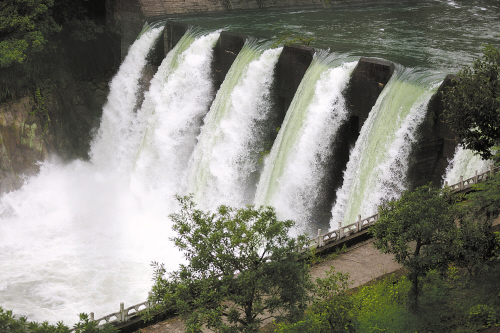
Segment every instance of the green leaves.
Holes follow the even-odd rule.
[[[153,288],[154,300],[161,300],[178,311],[185,318],[188,331],[197,332],[203,326],[219,332],[255,332],[266,315],[279,319],[292,316],[304,309],[309,299],[307,291],[310,287],[308,266],[298,260],[298,253],[294,252],[297,242],[287,234],[293,225],[293,221],[278,221],[274,209],[270,207],[236,209],[228,206],[220,206],[216,212],[206,212],[196,209],[191,197],[177,197],[181,207],[180,212],[170,215],[173,222],[173,228],[179,235],[173,239],[178,248],[183,251],[188,263],[166,277],[163,266],[155,263],[155,284]]]
[[[475,61],[472,66],[463,68],[458,74],[458,79],[455,86],[448,87],[443,94],[443,100],[445,107],[445,117],[457,134],[458,138],[465,148],[474,150],[485,159],[492,156],[491,149],[500,142],[500,50],[491,45],[484,45],[483,50],[483,56]]]
[[[390,202],[385,206],[381,207],[379,213],[379,219],[369,230],[375,239],[374,245],[382,252],[394,254],[395,260],[410,271],[410,279],[413,284],[411,295],[416,305],[419,290],[418,281],[419,276],[425,276],[429,270],[444,267],[452,256],[453,244],[456,238],[456,228],[454,220],[455,213],[454,207],[446,201],[446,197],[440,189],[435,188],[430,185],[425,185],[413,191],[407,191],[403,193],[400,199]]]

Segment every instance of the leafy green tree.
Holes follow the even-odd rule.
[[[413,191],[405,191],[399,200],[390,201],[387,205],[380,207],[378,220],[369,230],[375,239],[374,246],[382,252],[394,254],[395,260],[409,270],[409,278],[412,284],[409,296],[413,307],[416,307],[420,290],[419,277],[425,276],[429,270],[446,267],[454,255],[453,251],[456,247],[456,231],[454,207],[447,202],[446,196],[442,195],[442,191],[429,185],[425,185]]]
[[[168,277],[163,276],[162,266],[156,273],[153,299],[161,299],[168,305],[175,307],[185,320],[188,332],[199,332],[203,326],[219,332],[256,332],[264,319],[270,317],[280,320],[302,314],[310,298],[308,291],[311,286],[307,264],[297,260],[300,256],[295,250],[298,244],[305,241],[305,237],[301,236],[298,241],[288,235],[290,228],[295,224],[291,221],[278,221],[274,209],[270,207],[256,209],[251,206],[244,209],[236,209],[221,205],[214,214],[196,209],[191,197],[177,197],[181,207],[180,212],[170,216],[173,222],[173,228],[179,235],[173,239],[176,245],[183,253],[188,262]],[[158,294],[162,291],[171,291],[170,295]]]
[[[495,248],[497,244],[495,239],[495,235],[490,231],[491,221],[485,221],[477,219],[469,215],[460,219],[459,226],[457,230],[457,236],[454,259],[455,264],[466,269],[471,277],[476,276],[484,268],[492,264],[495,256]]]
[[[483,218],[489,221],[497,217],[500,213],[500,173],[497,173],[483,182],[473,185],[474,191],[467,195],[467,205],[469,210],[473,212],[475,218]]]
[[[500,50],[491,45],[485,45],[483,49],[483,55],[469,67],[465,67],[458,73],[455,85],[446,89],[443,95],[446,119],[456,132],[458,138],[465,148],[473,150],[486,159],[492,156],[491,149],[500,143]]]
[[[28,322],[26,318],[22,316],[18,318],[13,315],[12,311],[4,311],[0,306],[0,332],[3,333],[69,333],[70,329],[60,321],[56,325],[52,325],[47,322],[40,323],[34,322]],[[79,333],[117,333],[119,330],[107,323],[102,329],[97,326],[96,322],[91,321],[88,315],[84,313],[79,315],[80,318],[80,322],[74,325],[74,332]]]
[[[60,31],[61,27],[57,24],[52,16],[51,8],[54,4],[54,0],[4,0],[0,5],[0,68],[4,67],[8,67],[14,63],[23,63],[34,53],[43,51],[49,41],[49,36],[54,33]]]
[[[327,273],[325,278],[317,278],[313,288],[314,294],[314,302],[306,311],[303,319],[295,323],[280,323],[276,331],[278,333],[341,333],[355,331],[355,299],[351,295],[347,294],[349,283],[349,273],[336,272],[332,266]]]

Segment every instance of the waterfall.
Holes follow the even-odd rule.
[[[378,206],[382,203],[398,197],[407,187],[406,181],[408,166],[408,159],[412,146],[416,141],[416,131],[419,124],[423,121],[429,100],[437,87],[438,82],[424,82],[423,74],[411,69],[404,69],[398,66],[394,74],[382,92],[364,124],[354,147],[350,154],[342,186],[337,192],[336,201],[332,209],[332,219],[329,226],[333,229],[338,228],[339,221],[345,224],[354,223],[359,215],[366,217],[375,214]]]
[[[273,105],[270,95],[270,90],[273,79],[274,68],[281,52],[281,48],[264,50],[266,45],[259,46],[255,40],[249,40],[245,44],[235,60],[225,78],[205,120],[190,166],[188,192],[195,194],[195,201],[203,207],[212,209],[221,204],[226,204],[234,206],[243,206],[252,202],[255,190],[255,178],[259,169],[259,153],[265,149],[265,139],[268,129],[269,120],[273,117],[271,110]]]
[[[112,82],[108,100],[104,108],[100,129],[92,145],[91,162],[74,161],[66,165],[55,160],[42,162],[39,174],[27,179],[20,190],[3,195],[0,201],[0,307],[14,310],[15,314],[28,316],[29,320],[72,323],[78,321],[78,312],[93,312],[98,317],[117,311],[120,301],[129,306],[144,301],[151,286],[151,261],[163,262],[169,270],[176,269],[183,259],[169,239],[173,234],[167,215],[174,212],[168,202],[153,190],[141,192],[134,185],[145,173],[160,174],[165,171],[161,163],[165,163],[162,137],[158,138],[158,131],[164,133],[164,125],[172,114],[183,114],[188,110],[194,114],[177,123],[170,132],[174,138],[178,136],[192,147],[203,111],[208,110],[211,90],[207,85],[212,49],[218,34],[201,35],[189,33],[165,61],[142,108],[136,111],[139,88],[138,82],[148,54],[161,29],[154,28],[145,30],[133,45]],[[173,100],[180,92],[188,102],[185,109],[176,109],[181,103],[173,103],[168,111],[163,103],[166,99]],[[165,87],[162,95],[168,96],[172,85],[178,89],[174,96],[157,101],[157,92]],[[145,157],[150,153],[159,156],[156,165],[144,163]],[[189,101],[194,96],[206,98],[197,109]],[[153,146],[139,146],[142,141]],[[145,179],[153,183],[158,179]]]
[[[493,162],[489,160],[483,160],[480,156],[476,154],[472,151],[464,148],[460,145],[458,145],[455,150],[454,157],[450,162],[443,177],[443,183],[446,182],[450,185],[458,183],[460,181],[460,177],[463,176],[463,180],[474,176],[476,171],[480,174],[486,172],[490,166]]]
[[[103,112],[100,126],[97,134],[92,143],[89,154],[93,163],[120,172],[125,171],[129,171],[131,166],[129,162],[133,160],[134,148],[134,143],[130,135],[131,128],[135,115],[138,93],[140,88],[140,84],[139,80],[143,70],[147,63],[146,57],[154,43],[163,29],[163,27],[150,29],[146,26],[138,39],[131,47],[118,72],[112,80],[110,84],[110,92],[106,103],[103,108]]]
[[[342,93],[348,82],[352,71],[356,63],[351,61],[347,63],[337,59],[335,54],[329,55],[325,52],[320,52],[315,57],[304,77],[289,108],[276,140],[269,155],[266,159],[263,173],[259,182],[255,201],[257,205],[271,205],[276,208],[279,218],[297,220],[303,229],[310,220],[325,196],[325,179],[328,168],[326,164],[334,151],[334,142],[338,130],[347,118],[347,111]]]
[[[204,117],[208,111],[214,94],[211,75],[212,50],[220,34],[216,32],[204,35],[200,32],[188,31],[164,60],[151,82],[150,90],[146,94],[144,103],[138,115],[138,126],[142,129],[137,131],[142,135],[131,179],[132,189],[137,195],[148,196],[150,200],[144,200],[149,207],[161,206],[166,202],[172,202],[175,195],[184,193],[182,180],[185,176],[185,170],[196,143]]]

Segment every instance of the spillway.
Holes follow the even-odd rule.
[[[354,223],[359,216],[366,217],[376,214],[378,205],[398,197],[408,186],[407,181],[408,159],[412,146],[417,141],[416,130],[426,116],[427,104],[440,83],[431,77],[429,82],[424,82],[425,74],[409,69],[398,67],[377,101],[364,124],[354,147],[350,154],[342,186],[337,192],[336,201],[332,209],[332,216],[330,227],[334,229],[338,227],[340,222],[344,225]]]
[[[342,94],[349,80],[350,74],[356,63],[340,61],[337,55],[322,52],[317,54],[305,75],[287,112],[285,119],[272,148],[265,160],[265,166],[257,188],[255,203],[259,205],[270,205],[276,208],[278,215],[281,219],[295,219],[304,229],[314,215],[323,201],[327,200],[326,193],[328,189],[323,187],[328,174],[327,163],[334,151],[335,141],[338,129],[346,120],[348,114]]]
[[[97,318],[118,310],[120,302],[130,305],[145,301],[151,285],[151,261],[164,262],[169,269],[175,269],[182,260],[181,255],[169,240],[172,230],[167,216],[174,211],[172,193],[180,193],[180,184],[173,181],[182,171],[176,165],[187,161],[196,141],[203,117],[209,109],[213,85],[209,79],[213,47],[219,34],[190,31],[164,61],[154,79],[141,107],[138,103],[139,81],[148,53],[162,29],[148,27],[134,44],[111,83],[111,90],[103,112],[100,129],[92,145],[90,162],[76,161],[66,164],[54,160],[42,162],[40,174],[28,179],[20,190],[3,195],[0,202],[0,307],[13,310],[16,315],[26,315],[30,320],[56,322],[61,320],[68,324],[78,321],[78,314],[82,312],[94,312]],[[173,174],[165,173],[163,163],[168,163]]]
[[[189,167],[188,192],[194,194],[196,202],[206,209],[213,209],[222,204],[241,207],[252,203],[255,191],[255,185],[258,178],[260,153],[264,151],[269,131],[270,120],[274,117],[272,113],[273,101],[270,95],[270,91],[274,75],[274,69],[282,48],[264,50],[269,44],[260,45],[254,40],[248,40],[233,63],[215,99],[207,116]]]
[[[55,159],[43,162],[39,175],[27,179],[20,190],[3,195],[0,200],[0,306],[32,320],[75,323],[79,312],[92,312],[98,317],[117,311],[120,301],[127,306],[144,301],[151,284],[151,261],[164,262],[168,269],[176,269],[183,257],[168,239],[173,236],[168,216],[177,209],[173,195],[191,193],[202,208],[213,208],[221,203],[236,206],[269,204],[275,207],[280,218],[298,220],[298,231],[337,228],[340,221],[346,224],[375,213],[377,205],[397,196],[411,185],[408,177],[409,161],[416,144],[420,139],[418,129],[425,117],[427,104],[446,74],[456,72],[459,66],[470,62],[480,48],[462,40],[464,35],[487,44],[500,26],[496,7],[483,3],[480,11],[476,5],[449,6],[445,1],[436,2],[317,11],[228,14],[228,26],[271,39],[278,35],[277,27],[317,37],[319,47],[331,47],[336,53],[318,50],[288,109],[277,117],[276,109],[286,104],[276,97],[276,69],[284,52],[281,48],[271,49],[269,40],[247,40],[218,90],[214,80],[214,46],[220,42],[218,29],[226,25],[220,17],[198,16],[193,21],[215,24],[212,30],[189,30],[163,60],[144,95],[141,83],[151,49],[161,33],[161,27],[147,27],[132,46],[112,82],[100,125],[89,152],[91,162],[77,161],[63,163]],[[344,93],[360,55],[380,58],[396,62],[395,73],[382,91],[351,147],[333,183],[332,178],[339,142],[344,142],[345,126],[350,121]],[[452,184],[461,175],[469,178],[477,168],[480,173],[486,165],[459,148],[445,178]],[[452,16],[456,21],[441,20]]]

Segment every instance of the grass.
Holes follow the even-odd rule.
[[[355,319],[354,332],[393,332],[398,333],[433,332],[462,333],[477,332],[500,324],[500,260],[493,266],[477,275],[474,279],[470,278],[465,270],[450,266],[447,272],[441,273],[434,271],[429,273],[424,282],[418,309],[413,311],[409,310],[407,295],[411,284],[405,276],[406,272],[402,269],[394,273],[369,282],[350,291],[350,297],[354,298],[356,306],[352,311]],[[262,328],[261,332],[274,332],[276,326],[272,324]],[[286,329],[279,332],[287,332]]]

